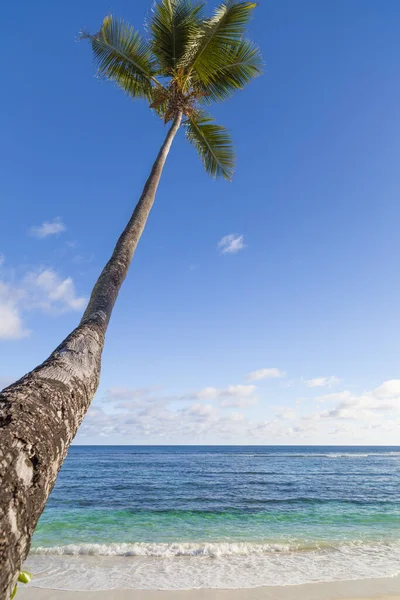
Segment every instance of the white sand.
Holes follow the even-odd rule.
[[[179,591],[133,590],[115,590],[87,592],[76,592],[44,589],[36,588],[31,585],[26,586],[20,585],[16,599],[23,600],[365,600],[373,598],[377,600],[400,600],[400,575],[399,577],[350,581],[308,584],[297,586],[273,587],[262,587],[251,589],[236,589],[232,590],[210,589]]]

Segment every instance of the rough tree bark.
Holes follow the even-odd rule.
[[[179,112],[175,118],[157,157],[138,203],[109,260],[93,289],[89,303],[79,325],[58,347],[45,362],[0,393],[0,600],[9,600],[21,567],[29,551],[32,534],[54,484],[69,447],[93,398],[99,382],[102,352],[107,326],[120,288],[125,278],[154,201],[161,174],[174,137],[179,128],[182,116]]]

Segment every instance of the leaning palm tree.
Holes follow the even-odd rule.
[[[255,44],[243,37],[255,3],[227,0],[216,9],[212,17],[204,17],[203,7],[188,0],[160,0],[155,4],[148,26],[148,39],[144,38],[128,24],[111,16],[105,18],[99,32],[93,35],[86,33],[80,37],[90,39],[100,77],[113,81],[134,99],[145,99],[164,122],[171,124],[134,211],[111,256],[94,287],[88,306],[78,326],[42,364],[0,394],[0,532],[0,597],[8,599],[13,591],[22,562],[28,553],[32,534],[71,443],[97,389],[105,334],[113,307],[152,207],[162,171],[173,140],[180,126],[184,127],[187,139],[197,150],[209,175],[231,179],[234,166],[234,155],[229,131],[215,123],[205,109],[210,103],[224,101],[260,73],[261,55]]]

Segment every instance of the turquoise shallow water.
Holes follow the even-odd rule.
[[[400,447],[135,447],[72,447],[34,536],[30,560],[37,571],[44,571],[37,581],[42,585],[72,589],[96,589],[122,587],[121,572],[129,573],[129,587],[232,587],[293,582],[395,575],[400,559]],[[95,574],[99,564],[92,556],[102,556],[103,571]],[[62,570],[69,572],[68,584],[62,582]],[[52,576],[46,573],[51,562]],[[104,568],[108,575],[104,581]]]

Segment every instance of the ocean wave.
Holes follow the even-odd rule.
[[[97,556],[146,557],[171,558],[176,557],[209,557],[213,558],[235,556],[249,556],[282,553],[312,552],[319,551],[348,551],[355,548],[360,549],[373,547],[382,550],[396,547],[400,552],[400,542],[388,541],[376,541],[372,547],[371,543],[360,540],[338,541],[320,541],[291,541],[286,543],[278,542],[191,542],[153,543],[145,542],[101,544],[91,543],[71,544],[48,547],[36,547],[31,550],[31,554],[44,555]]]
[[[43,588],[70,590],[156,589],[171,590],[202,588],[251,588],[261,586],[279,586],[317,582],[389,577],[399,574],[400,554],[400,541],[368,543],[357,540],[350,543],[334,542],[301,542],[279,543],[227,542],[191,543],[74,544],[49,548],[37,548],[30,553],[25,565],[34,575],[34,585]]]
[[[265,543],[239,542],[214,542],[194,543],[190,542],[164,543],[152,543],[138,542],[136,543],[121,543],[101,544],[87,543],[48,547],[38,547],[31,550],[32,554],[72,555],[103,556],[133,556],[162,557],[166,558],[188,556],[192,557],[201,556],[217,557],[232,556],[248,556],[282,552],[310,551],[333,548],[332,544],[324,542]]]
[[[286,453],[282,452],[276,453],[261,453],[252,456],[259,458],[270,457],[278,458],[281,457],[286,459],[289,458],[305,458],[309,459],[320,458],[357,458],[380,457],[400,457],[400,451],[378,452],[337,452],[332,451],[328,452],[324,452],[318,453],[314,452],[302,453]]]
[[[400,452],[392,452],[380,453],[376,452],[368,453],[354,453],[348,452],[350,453],[328,453],[320,456],[326,456],[329,458],[357,458],[378,457],[391,457],[400,456]]]
[[[349,452],[337,450],[328,450],[324,452],[317,452],[311,451],[307,452],[263,451],[257,451],[250,453],[240,452],[240,446],[238,451],[226,452],[218,450],[212,451],[196,451],[192,454],[197,457],[217,457],[254,458],[261,458],[263,459],[272,457],[275,458],[313,458],[330,457],[334,456],[338,458],[345,457],[368,457],[379,456],[383,457],[400,456],[400,450],[381,452],[377,451],[353,452]],[[177,456],[188,456],[188,452],[152,452],[119,452],[119,456],[127,456],[142,457],[150,456],[158,458],[165,456],[169,458]],[[85,461],[90,461],[91,456],[85,456]],[[92,460],[99,461],[98,457]]]

